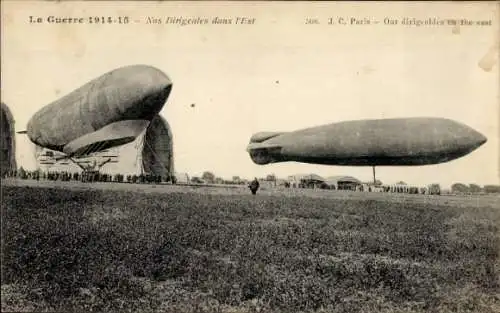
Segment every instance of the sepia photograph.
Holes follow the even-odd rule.
[[[1,1],[1,312],[197,312],[248,313],[253,312],[353,313],[500,312],[500,1],[467,2],[241,1],[22,1]]]

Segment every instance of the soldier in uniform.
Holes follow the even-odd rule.
[[[254,178],[254,180],[248,185],[250,186],[248,186],[251,191],[253,195],[255,195],[257,191],[258,190],[260,185],[257,179],[258,178]]]

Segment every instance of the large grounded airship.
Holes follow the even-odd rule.
[[[365,166],[411,166],[444,163],[465,156],[486,142],[486,137],[466,125],[448,119],[438,118],[425,118],[410,118],[367,120],[348,121],[309,128],[291,132],[263,132],[255,134],[251,137],[247,150],[254,163],[262,165],[272,163],[292,161],[306,163],[330,165]]]
[[[53,169],[63,171],[72,171],[74,167],[65,167],[68,165],[77,165],[85,171],[92,171],[99,170],[105,165],[111,163],[117,164],[107,168],[107,173],[135,173],[139,172],[147,175],[160,176],[167,179],[174,175],[173,135],[169,124],[166,119],[160,115],[156,115],[152,120],[144,132],[140,134],[134,143],[128,145],[128,147],[118,147],[99,151],[88,156],[82,156],[78,158],[72,159],[67,158],[64,153],[55,151],[34,144],[33,155],[38,167],[46,170]],[[126,157],[122,156],[127,153]]]
[[[163,107],[172,89],[172,83],[168,76],[158,69],[144,65],[132,65],[113,70],[91,81],[65,96],[47,105],[33,115],[28,124],[26,133],[31,141],[39,146],[64,153],[69,157],[79,157],[131,142],[145,130],[153,119]]]

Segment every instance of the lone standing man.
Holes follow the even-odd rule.
[[[248,186],[251,191],[254,196],[258,190],[260,185],[258,180],[256,179],[258,178],[254,178],[254,180],[248,185],[250,186]]]

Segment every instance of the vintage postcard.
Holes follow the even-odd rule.
[[[209,312],[500,312],[500,131],[499,2],[331,2],[199,1],[1,1],[1,83],[2,311]]]

